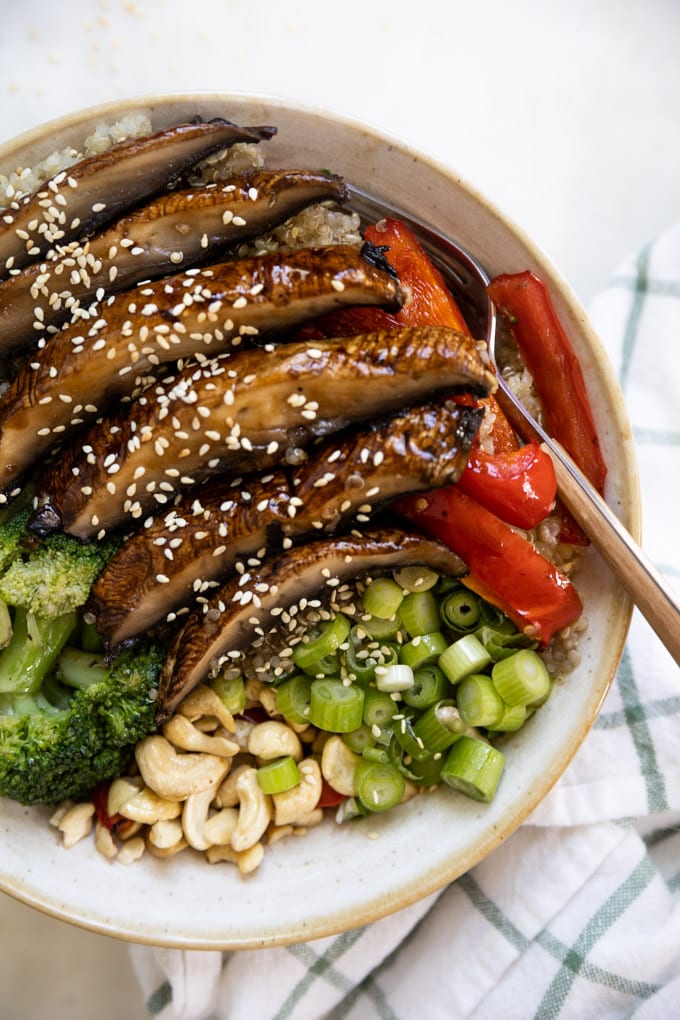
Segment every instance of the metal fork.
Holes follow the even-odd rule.
[[[496,373],[502,395],[520,417],[526,429],[549,452],[554,464],[559,494],[565,505],[674,659],[680,666],[680,601],[666,581],[562,446],[550,436],[531,414],[508,385],[497,362],[496,349],[499,324],[494,307],[487,294],[488,274],[470,253],[427,223],[355,187],[350,185],[350,205],[365,222],[374,222],[386,216],[402,220],[412,229],[449,285],[474,336],[485,339],[490,360]]]

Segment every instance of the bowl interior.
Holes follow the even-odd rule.
[[[629,625],[631,606],[597,555],[589,551],[578,578],[588,620],[579,665],[536,716],[507,743],[507,770],[493,805],[481,806],[449,791],[419,797],[390,816],[374,816],[340,828],[329,821],[302,838],[279,842],[253,876],[243,880],[233,866],[210,866],[191,852],[160,862],[147,856],[130,868],[108,863],[87,840],[66,852],[47,823],[50,811],[0,800],[0,825],[3,831],[0,889],[58,918],[103,933],[135,941],[186,948],[255,948],[321,937],[370,922],[422,898],[468,870],[516,829],[562,774],[592,724],[615,673]],[[549,284],[558,312],[581,359],[609,471],[607,498],[633,535],[640,536],[639,504],[633,444],[622,398],[604,352],[582,309],[553,266],[512,223],[453,173],[396,140],[360,124],[268,98],[198,93],[189,95],[135,99],[77,113],[34,130],[0,147],[0,173],[32,164],[51,151],[80,142],[98,124],[111,123],[127,112],[149,112],[155,129],[201,114],[205,118],[221,115],[238,123],[277,125],[278,133],[265,147],[269,166],[326,167],[448,233],[476,256],[490,274],[532,269]]]

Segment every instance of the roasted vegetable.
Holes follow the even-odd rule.
[[[358,516],[363,523],[383,504],[396,495],[451,483],[459,476],[482,412],[446,402],[412,408],[387,420],[347,431],[312,451],[308,460],[290,470],[238,480],[219,478],[184,496],[178,504],[149,521],[126,541],[95,582],[88,605],[107,649],[115,649],[146,631],[165,616],[187,608],[226,575],[236,563],[263,549],[274,549],[322,532],[332,533]]]
[[[27,361],[0,400],[0,488],[7,489],[45,452],[124,397],[135,395],[163,365],[191,356],[212,356],[221,351],[245,345],[258,337],[281,333],[324,308],[333,308],[345,302],[399,305],[399,288],[385,260],[367,257],[369,249],[341,244],[282,253],[275,252],[182,273],[124,292],[105,304],[93,325],[77,321],[59,332]]]
[[[65,245],[75,238],[82,238],[111,222],[125,210],[164,190],[190,167],[212,154],[237,142],[255,142],[272,137],[276,129],[269,127],[239,127],[223,119],[215,119],[208,122],[198,120],[168,128],[150,136],[129,139],[104,152],[85,159],[60,172],[34,194],[14,202],[0,220],[0,278],[35,261],[57,245]],[[13,348],[12,336],[3,336],[2,352]]]
[[[85,540],[139,520],[152,506],[165,505],[179,492],[220,471],[234,474],[264,469],[283,462],[317,438],[336,432],[353,421],[372,419],[457,386],[484,394],[494,387],[495,380],[485,368],[473,341],[466,335],[444,328],[405,329],[313,344],[293,343],[279,346],[265,356],[258,350],[245,350],[198,365],[191,364],[175,376],[150,388],[130,409],[99,422],[47,471],[39,486],[40,506],[31,524],[38,534],[61,528]]]
[[[307,205],[324,200],[344,201],[344,185],[334,175],[295,170],[252,170],[222,183],[168,192],[121,218],[106,230],[90,238],[57,249],[50,259],[40,260],[0,283],[0,332],[9,338],[4,349],[28,346],[40,336],[49,337],[62,323],[75,319],[83,330],[103,313],[99,303],[101,294],[111,295],[132,288],[136,284],[212,262],[234,246],[272,229]]]
[[[67,633],[75,620],[71,614],[50,622],[32,618],[30,633],[43,636],[43,645],[27,639],[20,623],[24,612],[18,609],[15,621],[18,648],[11,644],[0,655],[0,793],[26,804],[49,803],[86,797],[101,782],[121,774],[132,759],[135,743],[154,730],[154,700],[161,659],[160,649],[147,645],[105,667],[97,656],[79,654],[76,646],[65,644]],[[71,667],[69,680],[60,668],[60,659],[71,652],[79,661],[75,687]],[[14,681],[8,680],[10,664]]]
[[[251,569],[245,583],[239,575],[216,592],[205,605],[193,612],[176,634],[164,663],[159,686],[158,721],[168,717],[182,698],[197,684],[205,679],[224,653],[241,649],[257,634],[272,628],[279,613],[294,604],[333,589],[344,580],[393,567],[411,564],[427,565],[449,576],[458,576],[466,572],[465,564],[445,544],[415,533],[393,528],[366,530],[363,534],[321,539],[273,557]]]

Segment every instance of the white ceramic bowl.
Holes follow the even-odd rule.
[[[246,880],[230,865],[211,866],[190,851],[164,862],[147,857],[129,867],[107,862],[88,839],[66,852],[47,823],[50,811],[0,800],[0,889],[56,917],[102,933],[136,941],[185,948],[250,948],[285,944],[320,937],[365,924],[415,902],[464,873],[511,835],[557,781],[587,734],[615,673],[629,625],[631,606],[597,556],[590,553],[577,580],[590,624],[581,645],[582,662],[535,717],[509,742],[506,773],[492,806],[480,805],[450,791],[420,797],[394,812],[338,827],[329,821],[302,838],[283,841],[267,852],[260,870]],[[605,355],[583,311],[553,266],[515,226],[454,173],[401,143],[358,123],[266,98],[200,93],[129,100],[79,112],[38,128],[0,147],[0,172],[35,163],[43,156],[70,143],[79,144],[98,123],[110,123],[126,112],[149,112],[155,130],[195,115],[224,116],[240,124],[276,124],[279,134],[265,146],[269,165],[325,167],[446,231],[475,255],[491,274],[532,269],[548,283],[558,312],[581,359],[609,471],[606,497],[634,536],[639,537],[639,503],[631,432],[619,390]]]

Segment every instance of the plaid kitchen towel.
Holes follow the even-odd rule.
[[[524,825],[487,859],[441,892],[371,926],[313,942],[284,948],[223,954],[133,947],[132,956],[150,1015],[169,1020],[341,1020],[459,1020],[527,1020],[574,1020],[633,1017],[637,1020],[665,1020],[680,1016],[680,690],[678,668],[636,611],[618,675],[597,722],[562,779]],[[619,374],[637,442],[643,496],[646,550],[676,588],[680,583],[680,549],[675,530],[680,472],[680,224],[628,261],[592,305],[591,318]]]

